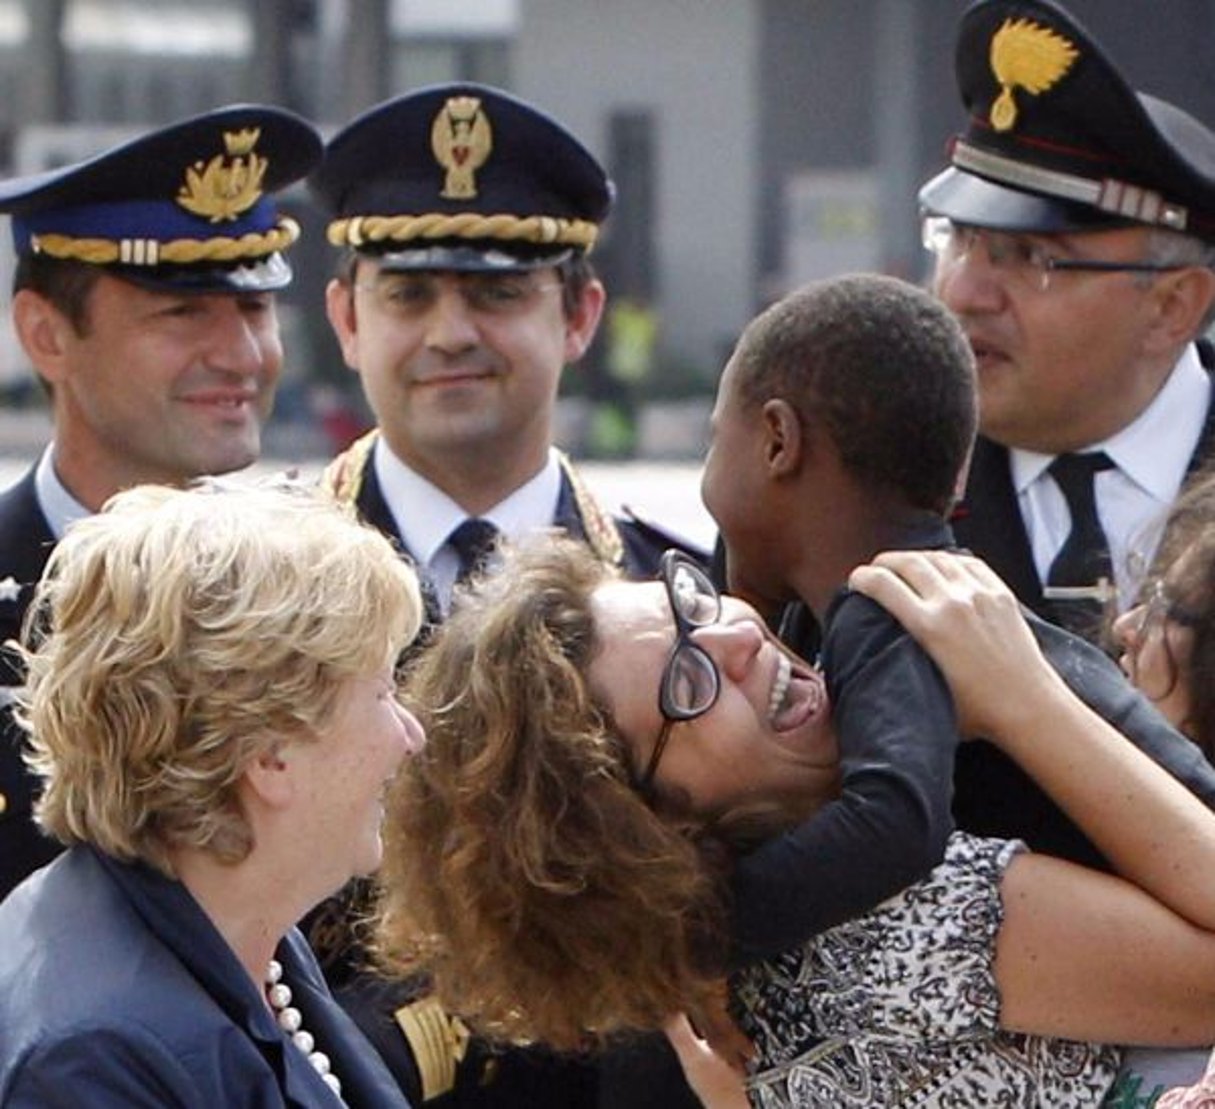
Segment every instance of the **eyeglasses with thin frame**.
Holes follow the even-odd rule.
[[[721,681],[719,670],[710,655],[690,638],[693,631],[719,622],[723,606],[719,592],[699,565],[677,550],[667,550],[661,558],[660,571],[675,625],[675,639],[661,677],[658,706],[664,722],[639,783],[643,790],[650,787],[674,725],[697,718],[713,707],[720,693]]]
[[[544,292],[563,287],[560,280],[541,280],[533,273],[516,271],[503,273],[461,273],[453,275],[462,298],[469,311],[493,317],[507,317],[520,314],[532,306]],[[440,296],[440,277],[435,272],[380,272],[372,279],[354,283],[354,287],[371,295],[386,314],[405,319],[420,317],[430,311]]]
[[[1183,628],[1195,629],[1206,623],[1203,614],[1195,611],[1172,597],[1164,580],[1156,578],[1145,585],[1140,603],[1140,615],[1135,630],[1137,638],[1144,639],[1153,629],[1162,627],[1167,621]]]
[[[1050,288],[1053,274],[1071,272],[1114,273],[1163,273],[1189,268],[1187,264],[1141,261],[1119,261],[1061,257],[1053,254],[1047,245],[1027,236],[955,223],[947,217],[928,215],[921,220],[923,246],[942,263],[955,264],[972,253],[977,243],[982,242],[990,265],[1001,272],[1010,283],[1027,291],[1045,292]]]

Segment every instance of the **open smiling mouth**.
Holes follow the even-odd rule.
[[[800,665],[796,666],[788,656],[782,652],[778,655],[776,672],[768,701],[768,722],[776,732],[787,732],[802,725],[822,711],[825,706],[825,691],[822,683]]]

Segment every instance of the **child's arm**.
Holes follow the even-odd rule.
[[[945,843],[953,827],[950,806],[954,758],[958,737],[951,695],[937,667],[896,621],[868,598],[845,593],[827,614],[823,661],[841,755],[841,795],[795,829],[770,840],[737,862],[732,881],[734,904],[733,931],[736,957],[744,961],[773,956],[843,921],[857,917],[924,876],[943,859]]]

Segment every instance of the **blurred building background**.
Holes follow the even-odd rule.
[[[963,123],[951,73],[954,26],[966,0],[0,0],[0,173],[24,173],[83,157],[136,129],[237,100],[285,104],[331,129],[384,97],[437,80],[470,79],[500,85],[550,110],[582,137],[608,167],[619,188],[619,206],[595,257],[612,295],[649,314],[620,329],[628,359],[613,358],[607,327],[587,363],[568,376],[570,400],[613,394],[599,386],[614,364],[631,364],[630,409],[689,406],[694,418],[647,428],[621,450],[694,455],[706,398],[737,332],[758,308],[803,280],[850,269],[879,269],[917,280],[923,273],[914,199],[919,184],[944,164],[946,141]],[[1215,0],[1071,0],[1070,7],[1122,62],[1134,81],[1215,125]],[[344,371],[319,307],[332,262],[320,219],[301,190],[290,202],[306,233],[296,250],[298,281],[283,301],[290,364],[277,419],[298,422],[337,402],[358,401],[353,376]],[[5,331],[0,334],[0,388],[12,399],[37,395],[19,352]],[[0,282],[7,291],[7,235],[0,250]]]

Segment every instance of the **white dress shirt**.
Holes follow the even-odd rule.
[[[447,543],[450,533],[470,515],[445,493],[411,468],[393,453],[380,436],[375,443],[373,462],[382,493],[402,539],[428,577],[442,608],[446,613],[459,565],[456,553]],[[561,490],[561,471],[556,452],[550,448],[546,463],[536,475],[500,502],[478,516],[493,523],[504,537],[516,539],[536,530],[553,525]]]
[[[1098,516],[1108,538],[1120,610],[1124,611],[1135,603],[1142,579],[1159,542],[1164,518],[1181,485],[1203,429],[1211,399],[1211,381],[1191,343],[1150,405],[1130,424],[1109,438],[1084,449],[1104,451],[1116,466],[1095,476],[1094,485]],[[1010,450],[1012,477],[1040,581],[1045,581],[1050,565],[1066,540],[1072,521],[1060,488],[1046,471],[1055,456],[1019,449]]]
[[[37,500],[53,534],[57,540],[62,539],[69,525],[92,514],[89,509],[79,502],[65,487],[56,473],[53,462],[53,444],[49,444],[42,452],[35,473],[35,492]]]

